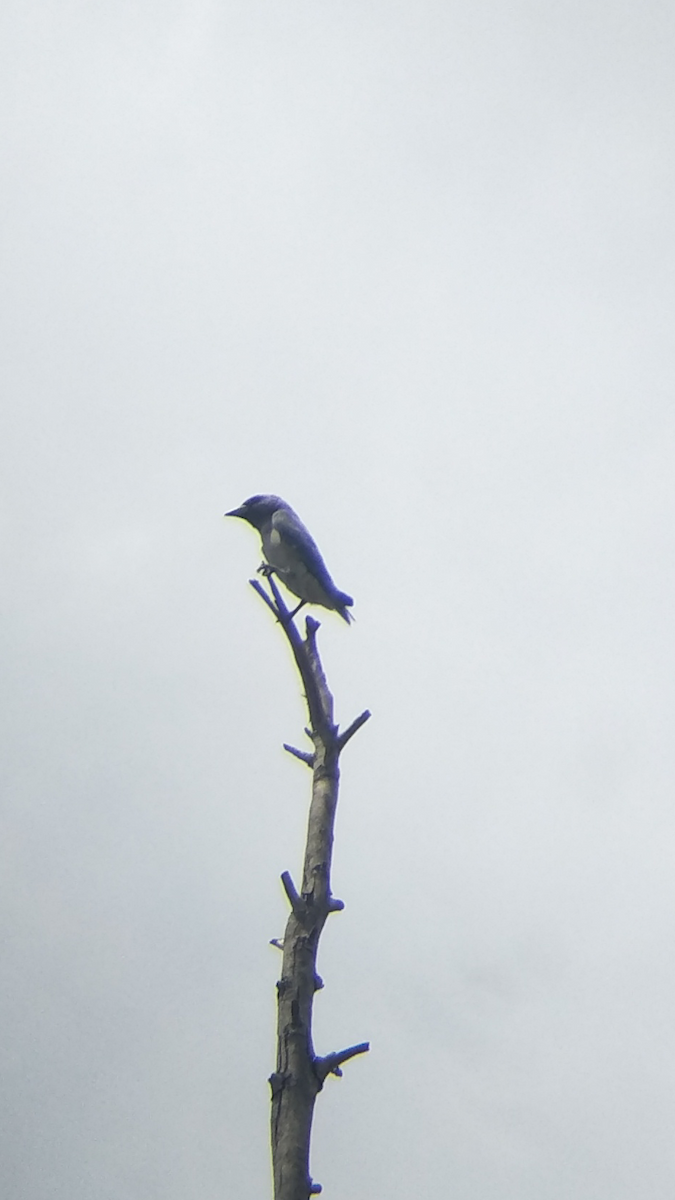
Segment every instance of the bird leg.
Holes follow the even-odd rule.
[[[308,601],[301,600],[299,604],[288,614],[288,619],[291,621],[300,610]]]
[[[257,572],[267,578],[278,574],[277,569],[267,562],[263,561],[257,569]],[[302,600],[297,606],[283,618],[278,618],[283,621],[291,621],[300,610],[308,601]]]

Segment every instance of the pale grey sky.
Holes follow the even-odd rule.
[[[221,515],[256,490],[282,493],[310,526],[340,587],[355,595],[355,626],[325,613],[320,640],[341,721],[369,706],[374,717],[345,754],[333,886],[347,907],[325,932],[315,1027],[320,1053],[368,1038],[373,1048],[318,1100],[312,1168],[330,1200],[405,1200],[430,1193],[455,1200],[671,1200],[675,1190],[675,1003],[673,517],[675,496],[674,195],[675,9],[658,3],[354,3],[296,0],[99,3],[9,0],[0,19],[3,222],[2,588],[1,1115],[0,1191],[11,1200],[207,1200],[269,1196],[267,1077],[273,1066],[277,953],[267,945],[286,920],[279,873],[300,866],[309,778],[280,748],[303,737],[299,687],[269,616],[246,584],[260,557],[254,533]]]

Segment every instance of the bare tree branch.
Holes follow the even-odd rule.
[[[262,585],[257,579],[252,579],[248,581],[252,587],[263,600],[270,610],[280,619],[280,615],[275,607],[274,603],[270,598]]]
[[[300,750],[286,743],[283,743],[283,748],[290,754],[298,759],[311,768],[314,766],[314,754]]]
[[[299,632],[293,621],[291,614],[284,602],[273,576],[269,575],[267,580],[274,598],[273,603],[258,580],[249,580],[250,584],[275,615],[282,626],[290,645],[304,686],[311,726],[313,735],[323,730],[327,715],[322,704],[322,699],[319,688],[319,681],[314,675],[308,652]],[[309,629],[309,621],[318,631],[319,625],[310,616],[307,620]],[[330,720],[332,728],[332,697],[330,711]]]
[[[370,1047],[369,1042],[365,1042],[350,1047],[344,1050],[336,1052],[324,1057],[315,1059],[315,1069],[322,1084],[328,1074],[333,1074],[337,1076],[342,1076],[341,1064],[356,1056],[369,1051]]]
[[[338,738],[338,745],[340,753],[351,737],[364,725],[371,715],[369,710],[364,710]]]
[[[277,1067],[270,1077],[272,1097],[271,1134],[275,1200],[306,1200],[322,1191],[309,1174],[310,1137],[315,1100],[328,1074],[341,1074],[340,1064],[370,1048],[365,1042],[324,1057],[315,1056],[312,1038],[312,1009],[315,992],[324,986],[316,968],[319,939],[329,913],[341,911],[345,904],[331,895],[330,876],[339,779],[339,757],[341,750],[371,715],[366,711],[356,718],[341,736],[334,722],[333,702],[317,647],[318,621],[307,615],[303,639],[271,573],[266,575],[271,596],[257,579],[249,582],[281,625],[291,648],[304,689],[309,719],[307,733],[315,747],[312,754],[285,743],[283,748],[312,769],[312,791],[300,894],[287,871],[280,876],[291,907],[283,940],[272,940],[283,952],[281,977],[278,983]]]
[[[304,899],[298,893],[289,872],[286,871],[281,874],[281,880],[288,899],[292,909],[296,916],[304,917],[306,906]]]

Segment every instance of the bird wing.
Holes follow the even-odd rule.
[[[272,516],[272,526],[297,555],[304,566],[329,594],[334,594],[337,590],[316,544],[306,528],[294,512],[288,508],[279,508]]]

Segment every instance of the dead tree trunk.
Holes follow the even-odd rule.
[[[304,640],[298,631],[271,575],[268,579],[273,600],[257,579],[250,582],[278,619],[290,643],[303,685],[310,717],[307,733],[314,747],[310,753],[285,745],[285,749],[312,769],[312,788],[301,890],[297,890],[288,871],[280,876],[291,908],[282,944],[276,943],[283,953],[281,978],[278,982],[277,1067],[269,1079],[272,1094],[271,1141],[275,1200],[306,1200],[322,1191],[320,1185],[312,1182],[309,1170],[310,1137],[315,1100],[328,1074],[341,1075],[341,1064],[370,1048],[366,1042],[320,1057],[315,1054],[312,1039],[312,1006],[315,992],[323,986],[316,969],[319,939],[328,915],[344,908],[343,902],[332,897],[330,882],[334,823],[338,796],[339,758],[342,748],[371,715],[366,710],[341,734],[333,719],[333,699],[327,685],[316,643],[319,624],[308,615]]]

